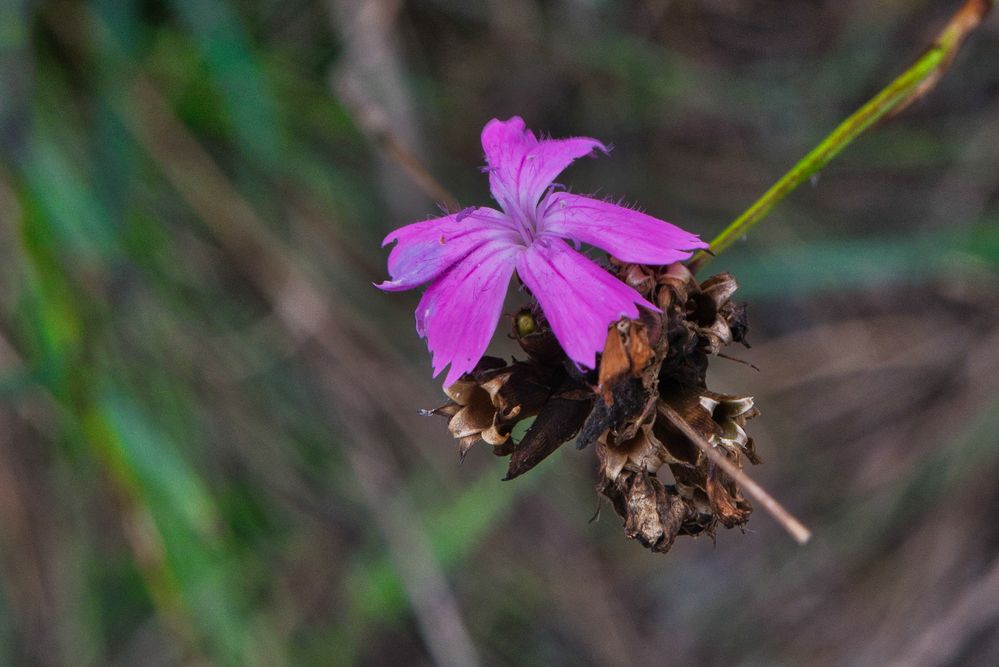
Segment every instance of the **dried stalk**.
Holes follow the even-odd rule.
[[[782,505],[751,478],[714,447],[699,433],[675,410],[664,402],[659,402],[659,413],[701,449],[705,455],[723,471],[739,484],[740,488],[765,508],[774,518],[800,544],[808,543],[812,532],[785,509]]]

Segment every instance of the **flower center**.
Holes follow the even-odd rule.
[[[508,201],[503,203],[506,214],[516,227],[526,245],[531,245],[535,240],[537,233],[537,207],[524,206],[517,203]]]

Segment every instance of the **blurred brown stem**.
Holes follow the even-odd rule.
[[[360,128],[406,175],[426,196],[441,204],[449,211],[457,211],[460,207],[455,197],[436,179],[422,162],[391,129],[386,115],[375,102],[364,95],[347,75],[335,77],[334,86],[339,98]]]

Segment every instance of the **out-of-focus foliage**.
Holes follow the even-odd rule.
[[[389,229],[434,212],[435,204],[410,179],[392,146],[410,148],[462,202],[486,201],[477,133],[488,118],[519,114],[556,136],[583,134],[615,143],[611,157],[582,162],[563,178],[577,190],[621,197],[710,238],[838,121],[915,57],[957,2],[615,2],[500,0],[489,2],[104,0],[7,1],[0,8],[0,664],[402,664],[477,660],[487,664],[881,664],[993,664],[999,661],[999,487],[999,141],[999,30],[994,16],[972,38],[934,94],[851,146],[813,185],[795,194],[710,270],[732,269],[751,303],[750,367],[714,364],[719,388],[754,395],[764,414],[753,426],[765,464],[752,472],[815,530],[814,543],[798,549],[760,512],[747,532],[688,542],[660,558],[623,539],[611,512],[588,524],[596,505],[592,453],[565,449],[524,478],[501,484],[504,463],[477,447],[460,469],[445,424],[416,415],[442,399],[410,320],[417,294],[383,295],[369,285],[383,277],[380,240]]]

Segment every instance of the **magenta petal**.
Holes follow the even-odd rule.
[[[609,324],[621,317],[638,318],[638,305],[658,311],[656,307],[641,297],[639,293],[557,238],[548,237],[537,240],[517,260],[517,272],[539,303],[556,337],[569,357],[577,363],[590,368],[595,367],[595,356],[604,346]]]
[[[687,232],[676,226],[632,209],[596,199],[562,192],[552,194],[543,204],[541,213],[540,232],[586,243],[602,249],[621,261],[655,265],[664,265],[689,258],[694,250],[707,248],[708,244],[700,240],[698,236]]]
[[[481,139],[488,166],[491,191],[498,202],[509,212],[512,206],[531,211],[555,178],[577,158],[588,155],[597,150],[607,153],[607,148],[600,142],[592,138],[544,139],[540,141],[526,127],[522,118],[515,116],[506,121],[492,119],[483,130]]]
[[[444,384],[449,387],[465,373],[472,370],[482,357],[497,326],[507,290],[515,265],[515,257],[523,251],[523,246],[514,246],[504,242],[488,242],[475,249],[434,282],[425,292],[416,310],[417,331],[427,339],[428,347],[432,353],[434,374],[438,375],[447,365],[451,365]]]
[[[481,207],[471,211],[466,211],[408,225],[394,231],[385,238],[383,246],[398,240],[388,258],[388,268],[391,279],[376,286],[386,291],[398,291],[410,289],[436,278],[481,245],[491,241],[505,241],[516,244],[520,237],[512,228],[512,224],[503,213],[487,207]]]

